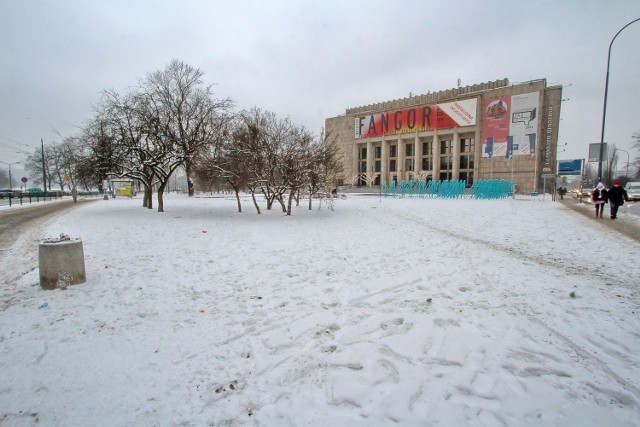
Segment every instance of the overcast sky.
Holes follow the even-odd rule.
[[[347,108],[457,87],[458,77],[464,86],[507,77],[512,83],[546,78],[549,84],[564,85],[559,144],[567,143],[566,151],[558,154],[559,159],[587,158],[588,144],[600,142],[608,46],[615,34],[625,25],[640,16],[640,0],[511,1],[381,1],[375,0],[263,1],[68,1],[0,0],[0,162],[18,162],[40,145],[41,137],[46,145],[74,133],[89,120],[104,88],[124,92],[151,72],[164,68],[174,58],[204,70],[206,83],[214,84],[216,97],[233,99],[237,110],[259,106],[319,133],[326,118],[344,114]],[[631,150],[632,133],[640,131],[640,21],[620,32],[612,48],[605,140],[630,152],[632,161],[639,153]]]

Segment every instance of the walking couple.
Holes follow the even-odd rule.
[[[609,203],[610,205],[611,219],[616,219],[618,208],[624,204],[624,201],[628,199],[626,191],[620,186],[620,182],[616,180],[613,187],[609,190],[606,190],[605,186],[600,182],[592,194],[592,202],[595,207],[596,218],[602,218],[604,208],[604,204]]]

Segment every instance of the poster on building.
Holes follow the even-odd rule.
[[[441,129],[446,129],[464,126],[471,126],[476,124],[476,112],[477,98],[469,99],[437,104],[433,104],[377,113],[355,118],[355,139],[364,138]]]
[[[510,97],[502,97],[498,98],[492,98],[485,101],[484,106],[484,142],[483,157],[504,156],[506,149],[507,136],[509,135],[510,109]]]
[[[484,128],[483,157],[508,157],[522,155],[535,156],[535,146],[538,123],[539,99],[539,92],[533,92],[524,94],[487,99],[484,104]]]

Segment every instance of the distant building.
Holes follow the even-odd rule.
[[[465,180],[469,187],[477,180],[494,179],[513,181],[521,192],[542,191],[545,179],[547,191],[555,187],[556,154],[562,90],[561,86],[547,86],[546,78],[510,85],[508,79],[504,79],[348,109],[344,115],[326,119],[325,127],[327,135],[335,140],[343,161],[342,183],[358,186],[379,186],[383,182],[418,180]]]

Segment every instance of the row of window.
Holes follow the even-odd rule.
[[[474,170],[474,154],[468,154],[466,155],[461,155],[459,161],[459,170]],[[449,171],[453,170],[453,160],[452,156],[440,156],[440,171]],[[432,156],[424,156],[422,160],[421,170],[429,171],[433,169],[433,161]],[[404,171],[414,171],[414,159],[405,159]],[[393,172],[397,171],[397,159],[389,159],[389,171]],[[374,172],[381,172],[381,160],[374,160]],[[366,160],[361,160],[360,172],[366,172]]]
[[[475,138],[471,137],[472,138],[460,138],[460,153],[473,153],[475,149]],[[451,140],[440,140],[440,154],[448,154],[452,153],[453,144]],[[423,156],[433,155],[433,144],[432,140],[427,142],[422,142],[422,150]],[[407,143],[404,145],[405,149],[405,157],[410,157],[414,156],[414,143]],[[397,144],[389,145],[389,158],[397,158]],[[379,160],[382,156],[382,146],[378,146],[374,148],[374,158]],[[361,147],[360,152],[360,159],[366,159],[367,151],[367,147]]]
[[[459,171],[472,171],[474,168],[474,158],[475,142],[474,138],[462,138],[460,141],[460,146]],[[440,167],[441,173],[453,171],[452,141],[443,139],[440,143]],[[421,162],[421,170],[429,171],[433,169],[433,142],[423,142],[423,152]],[[404,171],[414,171],[414,144],[408,142],[405,146],[405,156]],[[389,146],[389,172],[396,172],[398,163],[397,158],[397,145],[394,144]],[[381,167],[382,147],[378,146],[374,148],[374,163],[373,168],[374,172],[381,172]],[[367,147],[360,147],[360,152],[359,173],[366,173]]]

